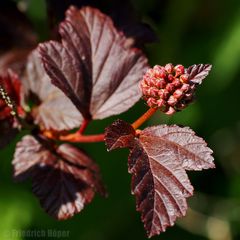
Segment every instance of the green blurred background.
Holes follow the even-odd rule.
[[[198,100],[184,111],[172,117],[167,117],[162,114],[157,114],[146,124],[173,123],[187,125],[194,129],[198,135],[204,137],[214,151],[216,169],[188,173],[195,190],[195,195],[188,201],[190,207],[186,217],[177,221],[176,225],[153,239],[168,240],[188,240],[227,240],[240,239],[240,113],[239,109],[240,99],[240,0],[234,0],[223,1],[217,0],[171,0],[167,1],[155,0],[133,0],[132,2],[136,11],[143,16],[143,20],[151,25],[157,33],[159,39],[157,43],[146,45],[146,51],[151,64],[180,63],[187,66],[197,63],[213,63],[213,69],[204,83],[198,90]],[[67,221],[59,222],[48,216],[41,208],[37,200],[31,192],[31,183],[19,184],[13,182],[11,162],[15,145],[20,136],[15,141],[0,153],[0,239],[38,239],[34,237],[30,238],[10,235],[12,230],[67,230],[71,232],[68,238],[60,237],[55,239],[98,240],[147,239],[139,214],[135,210],[135,199],[130,193],[130,176],[127,171],[127,150],[123,150],[107,153],[103,143],[82,145],[98,163],[101,168],[103,177],[110,196],[106,200],[98,196],[79,214]],[[44,0],[29,0],[26,14],[33,24],[41,39],[45,39],[47,35],[46,9]],[[123,114],[119,117],[130,122],[147,110],[144,103],[140,102],[127,113]],[[105,126],[111,123],[115,118],[110,118],[103,121],[92,122],[88,129],[88,133],[102,132]]]

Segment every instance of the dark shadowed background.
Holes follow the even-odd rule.
[[[190,178],[195,189],[195,195],[188,201],[190,207],[186,217],[177,221],[176,225],[154,239],[183,240],[227,240],[240,239],[240,113],[239,109],[240,99],[240,0],[221,1],[217,0],[168,0],[132,0],[133,7],[143,21],[151,25],[156,32],[159,39],[156,43],[146,45],[145,49],[151,64],[181,63],[186,66],[199,63],[210,63],[214,66],[210,75],[199,89],[197,101],[185,110],[172,117],[167,117],[162,114],[156,114],[147,124],[172,123],[187,125],[194,129],[198,135],[204,137],[214,151],[217,169],[189,173]],[[41,208],[37,200],[31,192],[31,182],[21,184],[13,183],[11,161],[15,145],[20,136],[15,141],[0,153],[0,239],[39,239],[35,237],[20,237],[20,230],[44,230],[69,231],[69,237],[60,237],[55,239],[101,240],[146,239],[146,235],[140,219],[140,214],[135,211],[135,199],[130,193],[130,176],[127,171],[127,150],[118,150],[107,154],[104,143],[92,144],[82,144],[82,147],[88,151],[101,167],[103,177],[110,196],[106,200],[98,196],[79,214],[67,221],[58,222],[47,215]],[[28,1],[14,1],[32,23],[40,41],[47,39],[49,35],[45,0],[30,0]],[[125,120],[132,122],[145,111],[146,107],[143,102],[139,102],[136,106],[119,117]],[[86,132],[90,133],[99,133],[116,118],[111,118],[103,121],[92,122]],[[17,35],[14,39],[6,39],[10,41],[18,41]],[[1,32],[0,39],[6,37]],[[12,32],[15,24],[11,24]],[[63,1],[52,1],[60,3]]]

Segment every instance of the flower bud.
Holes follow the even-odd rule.
[[[174,84],[170,83],[169,82],[166,86],[166,90],[170,93],[174,92],[175,88]]]
[[[189,75],[187,74],[182,74],[180,77],[180,81],[183,83],[188,83],[189,79]]]
[[[181,89],[177,89],[173,94],[174,97],[178,99],[182,98],[183,94],[184,94],[182,90]]]
[[[169,82],[173,82],[174,80],[174,76],[171,74],[168,75],[168,80]]]
[[[164,65],[164,67],[157,65],[147,71],[139,85],[141,89],[143,94],[143,98],[147,103],[149,107],[155,108],[159,108],[163,112],[169,115],[174,114],[175,112],[185,108],[187,105],[193,101],[195,89],[195,84],[189,80],[189,76],[182,65],[178,65],[174,67],[171,63]]]
[[[166,77],[166,73],[164,68],[158,65],[156,65],[156,67],[155,65],[153,69],[154,71],[154,76],[157,78],[165,78]]]
[[[165,80],[161,78],[160,80],[156,80],[156,87],[160,89],[161,89],[165,88],[167,84]]]
[[[173,82],[172,82],[175,87],[178,88],[182,86],[182,85],[181,81],[177,78],[175,78]]]
[[[158,91],[158,95],[161,99],[166,100],[167,100],[170,94],[166,89],[162,89]]]
[[[184,70],[185,72],[184,67],[183,65],[177,65],[174,67],[175,73],[175,77],[177,77],[183,74],[184,74]]]
[[[170,96],[167,102],[170,106],[175,106],[177,104],[178,100],[178,99],[173,96]]]
[[[185,92],[189,91],[190,87],[189,84],[183,84],[181,88],[182,91]]]
[[[151,97],[152,98],[148,98],[147,103],[149,107],[156,107],[157,104],[156,99],[155,99]]]
[[[157,102],[158,107],[160,108],[165,107],[166,103],[163,99],[159,99]]]
[[[170,74],[171,73],[173,72],[174,66],[170,63],[168,64],[166,64],[165,67],[166,72]]]

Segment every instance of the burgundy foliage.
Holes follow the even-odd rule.
[[[208,148],[206,142],[201,138],[195,135],[193,131],[187,127],[182,128],[175,125],[172,126],[162,125],[147,128],[136,135],[130,125],[119,119],[106,129],[106,144],[109,150],[120,147],[126,147],[130,148],[130,153],[128,161],[128,165],[129,171],[132,175],[132,192],[136,197],[137,210],[141,212],[141,217],[149,237],[151,237],[165,231],[168,226],[172,226],[178,217],[182,217],[186,214],[187,206],[186,198],[193,194],[193,189],[186,173],[186,170],[200,170],[214,167],[212,154],[212,150]]]
[[[29,55],[27,63],[22,78],[25,94],[25,98],[27,99],[34,95],[38,98],[35,99],[36,105],[33,109],[32,112],[35,124],[39,125],[43,129],[52,129],[60,131],[72,129],[77,127],[81,124],[82,116],[76,108],[72,103],[69,98],[67,98],[63,92],[53,85],[52,85],[50,80],[43,68],[38,52],[35,50]]]
[[[84,135],[84,131],[90,120],[105,118],[122,113],[130,108],[143,96],[150,108],[157,108],[170,115],[185,108],[193,99],[196,86],[200,85],[211,69],[211,65],[207,64],[194,65],[186,69],[181,65],[174,66],[169,64],[148,69],[147,59],[141,50],[134,47],[150,40],[144,36],[151,36],[151,30],[146,26],[138,25],[136,19],[128,8],[128,1],[114,1],[114,10],[108,12],[121,21],[113,23],[112,19],[95,8],[85,7],[78,9],[72,6],[67,10],[65,19],[59,26],[60,41],[51,41],[39,44],[37,48],[32,50],[36,43],[36,38],[27,20],[17,10],[13,23],[9,18],[11,11],[3,13],[0,7],[0,25],[6,25],[6,35],[13,36],[14,41],[8,43],[7,38],[1,39],[0,58],[0,148],[5,147],[21,128],[28,130],[30,135],[26,136],[17,144],[13,160],[14,178],[19,181],[31,178],[33,192],[39,199],[41,205],[48,214],[59,220],[67,219],[80,212],[86,204],[91,202],[96,192],[106,197],[106,192],[101,179],[99,167],[83,150],[62,141],[83,142],[103,141],[104,136],[108,151],[119,148],[129,148],[128,170],[132,177],[131,191],[136,197],[136,207],[139,212],[149,237],[159,234],[175,223],[176,219],[185,215],[187,210],[187,198],[193,194],[193,188],[185,171],[214,168],[212,150],[208,148],[206,142],[187,127],[161,125],[147,128],[141,131],[133,129],[145,121],[156,109],[151,109],[132,125],[122,120],[117,120],[105,129],[105,134],[93,135]],[[86,1],[66,0],[56,8],[55,22],[61,18],[62,11],[71,2],[77,2],[81,7]],[[52,12],[55,1],[47,1],[48,10]],[[125,16],[119,6],[125,7],[128,11]],[[12,32],[14,22],[18,22],[19,26]],[[99,5],[97,1],[91,0],[92,5]],[[13,7],[3,1],[6,6]],[[76,132],[70,131],[79,128]]]
[[[38,136],[33,137],[29,135],[23,138],[22,141],[17,144],[13,162],[14,168],[14,175],[17,180],[24,180],[30,176],[32,179],[32,183],[33,193],[40,199],[40,203],[47,213],[59,220],[67,219],[78,213],[83,209],[85,205],[91,202],[94,196],[96,191],[105,196],[105,191],[100,178],[99,168],[93,161],[93,160],[82,151],[68,144],[63,144],[57,147]]]
[[[189,75],[189,80],[194,83],[197,84],[201,84],[203,79],[208,75],[212,67],[212,65],[208,64],[200,64],[196,65],[193,65],[189,67],[186,71]]]
[[[105,133],[105,141],[108,151],[110,151],[119,148],[124,148],[129,147],[131,146],[134,139],[135,134],[135,130],[129,124],[122,120],[119,119],[114,122],[113,122],[111,126],[106,128]]]
[[[45,69],[51,79],[53,84],[60,88],[72,101],[81,113],[85,119],[101,119],[124,112],[136,103],[140,99],[141,94],[138,88],[138,83],[147,67],[147,60],[141,51],[126,46],[126,39],[122,33],[117,32],[111,19],[97,10],[92,8],[86,7],[79,10],[71,6],[66,14],[66,20],[61,24],[59,29],[62,39],[61,43],[51,41],[47,43],[40,44],[39,49]]]

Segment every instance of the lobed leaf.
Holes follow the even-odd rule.
[[[96,9],[88,7],[85,7],[79,10],[71,6],[66,13],[66,20],[61,23],[59,31],[63,41],[60,43],[53,41],[39,45],[39,49],[45,69],[51,79],[53,84],[60,88],[72,101],[85,119],[101,119],[124,112],[136,103],[140,99],[141,94],[138,88],[138,83],[147,67],[147,60],[140,50],[131,48],[126,46],[126,39],[123,34],[116,30],[111,19]]]
[[[29,135],[23,138],[17,145],[13,160],[14,172],[14,176],[16,180],[23,180],[29,177],[32,177],[32,183],[33,193],[39,198],[41,205],[47,213],[59,220],[67,219],[78,213],[83,209],[85,205],[91,202],[94,196],[96,191],[105,196],[105,190],[101,182],[99,170],[98,166],[94,163],[92,159],[81,150],[74,147],[68,144],[63,144],[57,147],[38,136],[34,137]]]
[[[185,215],[187,210],[187,205],[186,198],[193,194],[193,189],[185,170],[200,170],[214,167],[212,154],[212,150],[208,148],[206,142],[195,134],[190,128],[185,127],[161,125],[147,128],[139,133],[138,138],[130,130],[124,131],[132,127],[123,121],[119,121],[114,123],[106,129],[106,144],[109,150],[119,147],[130,147],[130,153],[128,163],[129,173],[132,173],[132,192],[136,197],[136,202],[137,210],[141,212],[141,217],[149,237],[151,237],[165,231],[168,226],[172,226],[175,222],[177,218]],[[121,137],[121,131],[123,131],[123,135]],[[123,137],[124,141],[120,141]]]
[[[197,65],[193,65],[189,67],[188,68],[186,71],[189,75],[189,80],[194,83],[199,84],[201,84],[203,79],[208,75],[212,67],[212,65],[208,64],[199,64]]]
[[[38,52],[35,50],[29,55],[27,63],[22,78],[25,94],[26,96],[34,94],[38,98],[39,102],[37,106],[33,109],[32,114],[34,118],[35,124],[39,125],[45,129],[52,129],[60,131],[72,129],[77,127],[81,124],[82,116],[76,108],[72,103],[69,98],[66,97],[64,93],[52,84],[42,65]]]
[[[135,134],[135,130],[132,128],[133,127],[124,121],[119,119],[115,121],[113,121],[115,122],[105,129],[105,143],[107,147],[108,151],[119,148],[123,148],[130,147],[132,143],[134,140]]]

